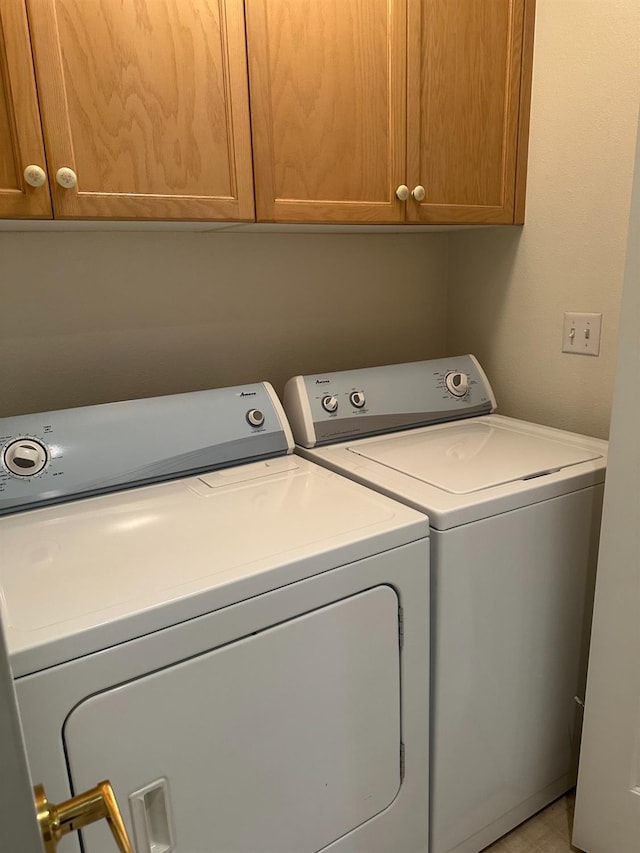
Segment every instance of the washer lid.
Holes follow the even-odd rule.
[[[350,452],[453,494],[469,494],[516,481],[528,479],[603,457],[592,449],[567,442],[533,435],[500,426],[476,422],[450,425],[420,433],[400,434],[379,441],[348,447]]]

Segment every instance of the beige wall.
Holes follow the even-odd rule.
[[[279,389],[293,373],[338,369],[445,355],[447,234],[376,235],[222,234],[164,233],[0,233],[0,270],[2,297],[0,321],[0,416],[269,379]]]
[[[502,413],[599,436],[607,435],[616,357],[619,307],[624,264],[640,86],[640,0],[538,0],[535,44],[526,222],[524,228],[453,233],[451,240],[449,345],[452,351],[474,351],[493,381]],[[598,358],[561,354],[562,318],[565,311],[603,312],[602,354]]]

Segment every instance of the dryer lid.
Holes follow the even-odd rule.
[[[529,479],[602,457],[594,450],[567,442],[533,435],[504,427],[477,422],[432,428],[427,432],[400,434],[378,441],[349,446],[349,451],[450,493],[461,495],[476,492],[517,481]]]

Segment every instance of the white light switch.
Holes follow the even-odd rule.
[[[599,356],[602,319],[602,313],[581,313],[569,312],[564,314],[562,352],[595,356]]]

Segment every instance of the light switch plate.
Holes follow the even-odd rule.
[[[595,356],[599,356],[602,321],[602,313],[588,313],[566,312],[564,316],[562,344],[562,351],[569,353]]]

